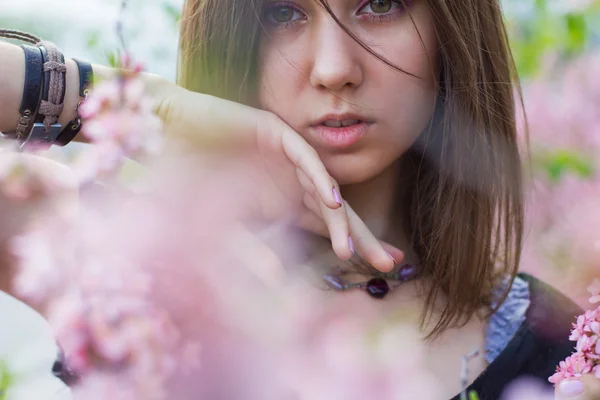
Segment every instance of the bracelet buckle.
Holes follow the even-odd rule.
[[[34,123],[33,128],[30,134],[26,140],[22,145],[22,147],[29,146],[33,146],[39,149],[46,150],[53,144],[55,143],[56,139],[62,130],[62,125],[57,123],[50,125],[50,128],[47,132],[45,125],[42,123]]]

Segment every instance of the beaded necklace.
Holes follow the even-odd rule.
[[[415,278],[419,275],[421,268],[412,264],[406,263],[394,271],[387,273],[379,273],[367,281],[355,283],[349,283],[345,281],[337,274],[324,274],[323,278],[331,289],[339,291],[343,291],[351,289],[364,289],[372,297],[378,299],[384,298],[389,292],[405,282]],[[395,282],[390,284],[388,281]]]

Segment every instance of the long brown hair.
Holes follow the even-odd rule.
[[[447,302],[430,334],[437,335],[450,326],[467,322],[475,313],[490,304],[492,289],[500,276],[514,279],[518,269],[523,235],[523,198],[521,165],[516,133],[515,112],[515,95],[518,91],[518,81],[498,0],[428,0],[437,35],[440,66],[438,106],[430,126],[403,157],[403,163],[411,172],[407,189],[402,192],[405,197],[398,203],[410,205],[400,211],[425,272],[433,283],[427,294],[426,310],[422,316],[422,323],[431,315],[437,295],[443,293]],[[255,106],[258,63],[258,49],[261,30],[258,14],[261,0],[186,0],[182,18],[178,83],[186,88]],[[314,0],[319,2],[332,14],[326,0]],[[508,292],[508,287],[499,302]]]

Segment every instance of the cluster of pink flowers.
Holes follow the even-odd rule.
[[[13,290],[31,304],[43,310],[55,333],[58,342],[65,352],[69,368],[82,379],[77,388],[77,398],[117,398],[130,399],[135,397],[118,397],[119,392],[136,393],[140,398],[163,399],[165,381],[173,372],[175,363],[192,344],[183,340],[176,325],[163,305],[155,301],[152,295],[154,277],[145,258],[127,237],[131,232],[120,214],[112,214],[113,223],[107,223],[105,216],[81,212],[76,221],[65,221],[54,216],[42,219],[26,232],[14,237],[11,242],[11,249],[20,270],[13,284]],[[106,384],[91,389],[90,383],[97,382],[99,373]],[[117,241],[113,244],[107,244],[110,239]],[[113,388],[109,382],[119,383]]]
[[[157,155],[162,148],[162,123],[153,111],[153,106],[151,98],[145,94],[145,86],[139,75],[143,68],[138,64],[134,63],[130,57],[126,55],[122,57],[120,73],[116,78],[99,82],[95,85],[94,90],[80,106],[79,111],[83,121],[82,133],[94,146],[80,158],[76,170],[80,176],[80,181],[91,181],[99,175],[110,175],[116,173],[123,164],[126,156],[135,159],[142,159],[148,156]]]
[[[113,79],[99,83],[80,109],[84,124],[83,133],[94,145],[80,155],[72,170],[32,154],[8,148],[0,159],[0,199],[12,201],[21,208],[26,199],[46,202],[55,196],[57,203],[70,208],[71,219],[44,205],[45,212],[32,215],[32,207],[24,211],[28,222],[18,221],[9,243],[17,268],[12,290],[43,313],[55,331],[58,343],[64,350],[70,370],[82,379],[75,389],[76,398],[87,399],[159,399],[165,397],[165,386],[177,363],[193,362],[197,345],[183,339],[168,310],[153,298],[153,272],[142,252],[149,234],[144,235],[138,230],[144,204],[127,207],[128,197],[119,197],[119,208],[109,205],[104,197],[97,195],[70,205],[60,193],[67,189],[77,194],[78,186],[117,173],[126,157],[140,158],[157,154],[161,144],[161,122],[153,112],[139,75],[141,69],[125,57],[119,75]],[[143,222],[148,224],[153,215],[144,214]]]
[[[557,384],[566,379],[575,378],[579,378],[583,375],[592,373],[600,380],[600,306],[594,310],[587,310],[584,314],[579,316],[573,325],[573,329],[569,339],[576,342],[576,352],[560,363],[555,374],[548,379],[552,383]],[[588,290],[593,294],[589,301],[595,303],[600,302],[600,280],[595,280]]]
[[[600,53],[589,53],[563,64],[543,75],[524,83],[524,97],[530,131],[530,149],[533,174],[527,174],[531,179],[526,186],[530,199],[526,210],[527,238],[524,244],[522,264],[524,270],[547,282],[576,299],[581,305],[586,303],[585,288],[600,269],[598,254],[600,247],[600,236],[597,227],[600,222],[600,210],[597,205],[600,197],[600,130],[600,115],[597,111],[600,107],[600,85],[596,77],[600,70]]]

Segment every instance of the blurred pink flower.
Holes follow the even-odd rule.
[[[591,303],[595,303],[600,302],[600,279],[595,279],[592,284],[588,287],[588,290],[591,294],[592,295],[589,300]]]
[[[555,398],[553,390],[549,390],[546,384],[542,380],[533,378],[520,378],[509,385],[503,392],[500,400],[554,400]]]
[[[573,324],[573,328],[569,340],[577,342],[576,347],[576,352],[565,360],[560,363],[555,374],[548,380],[557,385],[561,380],[580,376],[592,372],[598,376],[600,373],[599,365],[600,367],[600,308],[593,310],[588,310],[577,318],[577,322]]]
[[[583,315],[578,316],[575,324],[573,324],[573,329],[571,333],[570,340],[573,341],[577,341],[582,336],[592,333],[592,329],[591,326],[593,326],[597,329],[593,332],[597,332],[598,323],[599,319],[598,316],[599,310],[586,310]]]
[[[139,76],[142,68],[133,64],[129,56],[124,56],[123,61],[125,69],[120,70],[120,74],[114,79],[101,82],[96,85],[92,93],[80,107],[80,114],[83,120],[82,133],[94,144],[89,151],[83,154],[80,162],[76,164],[79,178],[83,181],[89,181],[98,175],[113,174],[122,166],[125,157],[138,159],[157,155],[163,146],[162,133],[162,123],[152,110],[152,101],[145,93],[144,85]]]
[[[580,378],[584,374],[590,373],[592,371],[593,365],[591,361],[586,359],[586,358],[582,353],[576,352],[560,363],[555,374],[549,378],[549,382],[556,384],[565,379],[574,378]]]

